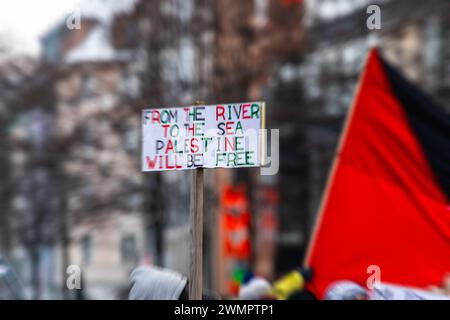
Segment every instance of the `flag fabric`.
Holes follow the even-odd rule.
[[[312,236],[305,264],[313,269],[314,275],[309,287],[320,299],[329,285],[338,280],[350,280],[365,286],[372,274],[373,266],[379,267],[381,282],[422,288],[441,284],[450,269],[450,121],[448,113],[405,79],[379,55],[378,51],[374,49],[369,54],[352,107],[349,112],[319,211],[315,230]]]

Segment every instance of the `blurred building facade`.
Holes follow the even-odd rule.
[[[274,176],[262,176],[258,169],[206,169],[204,257],[205,286],[224,294],[230,294],[230,281],[235,266],[230,264],[224,246],[228,231],[222,223],[228,209],[227,191],[236,189],[250,216],[244,232],[249,239],[249,254],[245,253],[240,265],[270,279],[300,264],[314,220],[342,124],[369,46],[377,43],[390,61],[398,65],[411,79],[450,106],[450,50],[446,44],[450,39],[449,2],[444,0],[420,1],[413,0],[373,1],[381,7],[382,30],[367,30],[366,25],[368,1],[332,0],[309,1],[293,0],[216,1],[200,0],[129,0],[125,1],[85,1],[81,3],[80,29],[68,30],[64,18],[42,38],[42,61],[22,60],[0,66],[0,128],[7,139],[0,139],[0,229],[1,249],[15,264],[32,296],[38,298],[70,297],[65,286],[67,264],[77,264],[82,270],[85,298],[125,298],[129,271],[139,263],[154,263],[188,274],[190,254],[189,241],[189,171],[142,174],[140,167],[140,144],[141,110],[146,108],[261,100],[267,101],[267,127],[280,130],[280,171]]]
[[[114,27],[120,17],[134,9],[134,1],[128,1],[128,6],[106,3],[98,7],[99,2],[85,2],[80,5],[82,9],[79,29],[68,30],[64,20],[48,33],[43,39],[43,60],[57,67],[54,83],[55,93],[55,126],[59,144],[60,170],[63,183],[60,190],[64,203],[62,210],[66,244],[63,265],[75,264],[81,267],[85,294],[89,299],[118,298],[122,288],[126,287],[129,273],[145,256],[145,239],[144,218],[142,213],[143,193],[138,156],[140,148],[139,139],[140,115],[136,105],[139,95],[138,77],[131,62],[135,55],[132,47],[123,39],[137,39],[137,29],[123,29],[118,33]]]

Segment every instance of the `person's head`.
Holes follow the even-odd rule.
[[[242,300],[258,300],[267,295],[269,290],[271,286],[268,281],[261,277],[251,275],[251,276],[245,278],[239,289],[238,298]]]
[[[131,289],[129,295],[129,300],[180,300],[185,298],[187,290],[187,278],[181,274],[171,270],[163,269],[153,266],[141,266],[132,271],[130,278],[130,283]]]

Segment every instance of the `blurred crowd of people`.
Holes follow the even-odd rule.
[[[244,275],[239,290],[238,296],[230,299],[249,300],[450,300],[450,273],[445,277],[441,286],[430,286],[427,290],[391,284],[375,283],[371,289],[346,279],[330,284],[323,297],[318,297],[308,288],[308,284],[314,277],[313,270],[306,268],[298,268],[287,273],[272,283],[248,270]],[[132,271],[130,278],[130,285],[129,300],[189,300],[188,290],[189,286],[189,280],[186,276],[174,271],[153,266],[141,266]],[[212,292],[203,292],[203,300],[229,299]]]

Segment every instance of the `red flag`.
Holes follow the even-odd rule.
[[[375,265],[380,268],[382,282],[426,288],[427,286],[441,284],[446,273],[450,272],[450,206],[449,202],[450,136],[450,126],[449,115],[411,84],[404,79],[373,50],[370,54],[354,102],[347,119],[319,213],[315,231],[311,240],[306,262],[314,271],[314,277],[308,288],[321,298],[328,286],[337,280],[351,280],[365,286],[369,277],[368,266]]]

